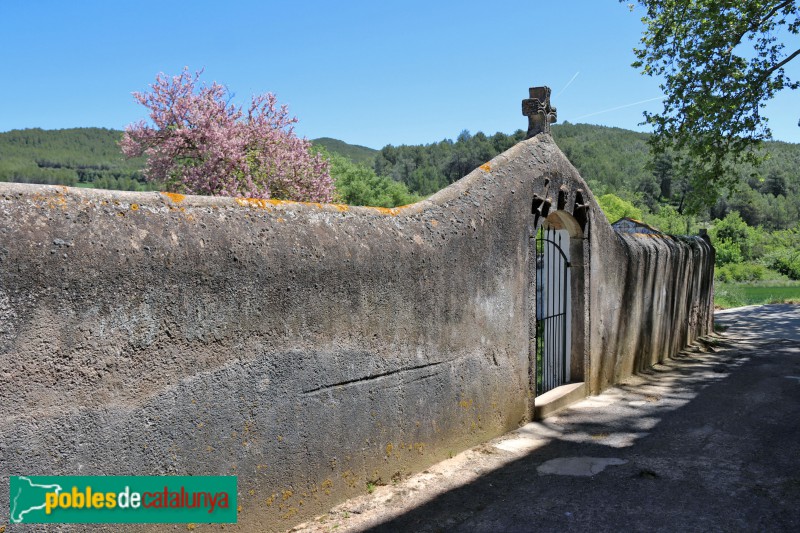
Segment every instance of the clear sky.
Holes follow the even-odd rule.
[[[160,0],[0,0],[0,131],[34,127],[49,129],[96,126],[119,129],[146,116],[146,109],[132,101],[131,92],[146,90],[159,71],[174,76],[186,65],[192,70],[205,69],[204,80],[222,82],[242,104],[252,95],[273,91],[298,119],[297,133],[310,139],[325,136],[375,148],[390,144],[423,144],[456,137],[461,130],[508,133],[527,126],[520,104],[531,85],[550,85],[560,121],[592,123],[641,130],[642,110],[660,110],[658,81],[641,75],[630,65],[642,31],[641,14],[614,0],[489,1],[385,0],[354,1]],[[800,143],[800,93],[786,91],[766,107],[775,139]],[[795,79],[800,78],[800,60],[788,69]]]

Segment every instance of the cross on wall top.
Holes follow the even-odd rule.
[[[545,85],[541,87],[533,87],[528,90],[530,98],[522,100],[522,114],[528,117],[529,124],[526,138],[530,138],[540,133],[550,133],[550,124],[556,122],[557,118],[557,112],[556,108],[551,106],[550,101],[551,89]]]

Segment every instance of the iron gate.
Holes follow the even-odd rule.
[[[546,229],[539,227],[536,238],[536,378],[537,395],[569,382],[567,329],[569,309],[568,286],[569,260],[562,248],[562,233],[552,228]]]

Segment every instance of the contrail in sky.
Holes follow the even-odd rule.
[[[579,73],[579,71],[577,71],[564,87],[559,92],[556,96],[556,98],[565,91],[574,80],[578,77]]]
[[[665,99],[667,96],[659,96],[661,97],[652,98],[636,102],[615,107],[591,113],[576,118],[573,120],[578,120],[589,117],[621,109],[631,107],[645,103]]]

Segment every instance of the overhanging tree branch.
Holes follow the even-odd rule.
[[[779,90],[799,86],[781,69],[800,55],[800,49],[785,55],[779,37],[784,33],[798,35],[800,0],[638,0],[646,10],[642,47],[635,50],[637,61],[632,64],[648,76],[663,77],[662,87],[666,96],[662,113],[645,113],[646,122],[655,127],[651,142],[654,152],[683,154],[683,170],[690,174],[694,186],[690,194],[706,203],[712,203],[723,189],[736,183],[739,177],[730,170],[740,162],[757,162],[760,156],[752,149],[771,136],[766,120],[759,108]],[[747,54],[738,54],[733,51],[747,38],[751,48]]]
[[[750,25],[742,32],[738,34],[733,40],[727,52],[729,55],[746,35],[751,32],[757,31],[762,25],[773,17],[777,12],[790,6],[795,3],[795,0],[787,0],[778,4],[756,22]]]
[[[800,54],[800,48],[788,56],[783,60],[778,63],[764,72],[761,81],[763,81],[770,77],[773,73],[781,68],[787,64]]]

